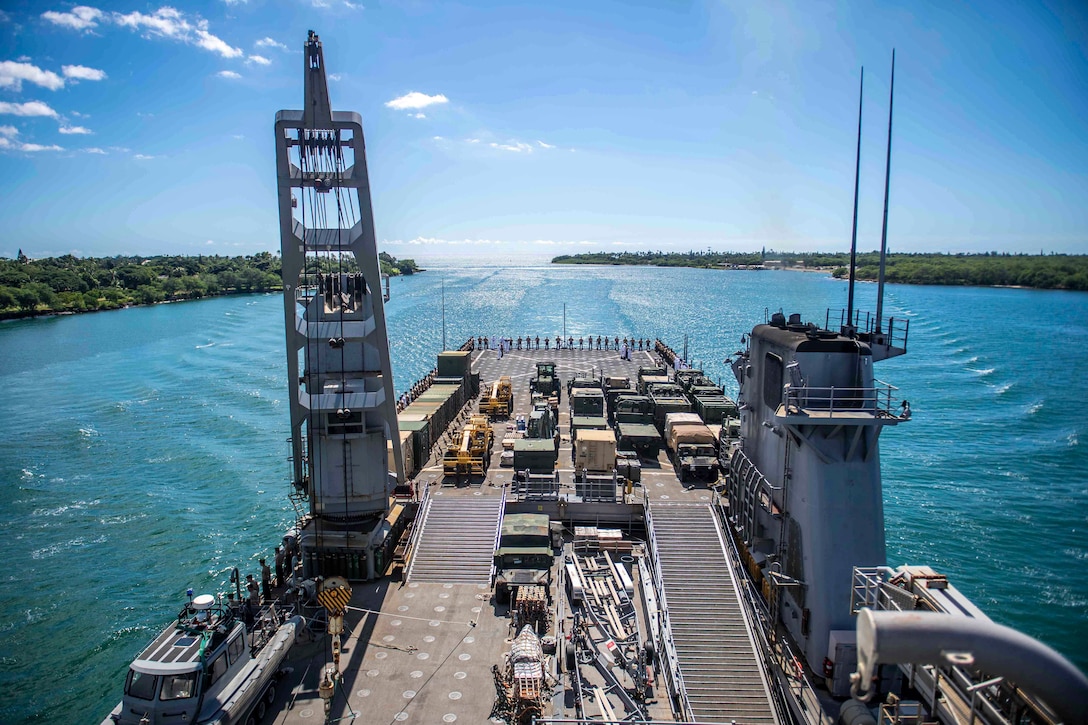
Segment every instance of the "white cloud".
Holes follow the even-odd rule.
[[[235,140],[239,140],[240,141],[245,139],[245,138],[244,134],[234,134],[230,137]]]
[[[335,81],[339,81],[343,78],[342,74],[337,73],[333,73],[327,75],[328,80]]]
[[[17,128],[13,126],[0,126],[0,137],[9,138],[14,138],[19,132]]]
[[[432,137],[433,141],[440,142],[445,140],[444,136],[436,135]]]
[[[271,60],[263,56],[257,55],[249,55],[246,61],[247,64],[256,64],[264,66],[267,66],[271,64]]]
[[[26,152],[57,151],[64,151],[63,147],[54,144],[52,145],[42,145],[34,143],[24,143],[17,146],[18,150]]]
[[[51,11],[46,12],[41,15],[43,19],[57,25],[80,31],[85,30],[89,31],[97,27],[98,21],[104,18],[104,13],[96,8],[85,6],[75,6],[71,11],[66,13]]]
[[[0,65],[0,88],[7,88],[16,92],[21,91],[23,80],[51,90],[57,90],[63,88],[64,80],[54,72],[42,69],[30,63],[9,61],[2,61]]]
[[[364,6],[360,4],[351,2],[350,0],[343,0],[343,4],[347,9],[354,10],[359,10],[364,9]]]
[[[137,160],[147,160],[156,158],[152,155],[147,155],[138,153],[134,154],[133,158]]]
[[[72,111],[71,110],[70,115],[77,118],[90,118],[90,115],[88,114],[81,113],[77,111]]]
[[[286,52],[290,52],[288,46],[269,37],[265,37],[255,42],[256,47],[263,48],[275,48]]]
[[[0,23],[5,23],[11,21],[10,15],[0,9]]]
[[[34,116],[42,116],[56,118],[58,115],[56,111],[43,102],[35,101],[19,103],[0,102],[0,114],[23,116],[29,117]]]
[[[96,147],[91,147],[83,149],[84,153],[100,155],[107,155],[106,151],[100,148]]]
[[[231,6],[242,4],[243,5],[248,3],[248,0],[222,0],[226,5]]]
[[[489,144],[491,148],[507,151],[521,153],[532,153],[533,147],[529,144],[517,141],[512,141],[505,144],[501,144],[493,142]]]
[[[226,58],[235,58],[244,55],[243,50],[231,46],[221,39],[205,30],[201,29],[196,31],[197,40],[195,44],[205,49],[217,53]]]
[[[415,110],[438,104],[443,104],[448,102],[448,98],[441,94],[430,96],[420,92],[413,91],[385,103],[387,107],[397,110]]]
[[[235,80],[236,79],[240,79],[241,75],[239,73],[229,70],[224,70],[217,73],[216,75],[223,78]]]
[[[466,143],[472,144],[476,144],[480,143],[480,139],[478,138],[468,138],[467,140],[466,138]]]
[[[426,119],[426,115],[424,113],[420,112],[421,113],[417,113],[413,114],[413,117],[417,119]]]
[[[93,133],[92,131],[82,126],[61,126],[59,130],[60,134],[73,135],[88,135]]]
[[[112,20],[118,25],[147,33],[149,35],[171,39],[197,46],[226,58],[236,58],[244,55],[242,49],[234,47],[208,31],[208,21],[198,17],[191,21],[181,12],[169,6],[163,6],[150,15],[136,11],[127,14],[113,13]]]
[[[107,75],[104,71],[97,69],[79,65],[63,65],[62,69],[64,76],[71,79],[93,81],[100,81],[105,79]]]

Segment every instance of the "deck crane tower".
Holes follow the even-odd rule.
[[[370,579],[382,573],[391,543],[389,491],[404,480],[404,475],[361,118],[357,113],[331,111],[322,45],[312,30],[304,48],[305,100],[304,110],[282,110],[276,114],[275,129],[291,427],[291,452],[294,486],[310,508],[300,523],[299,540],[306,575]]]

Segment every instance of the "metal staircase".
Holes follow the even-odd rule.
[[[670,645],[667,652],[679,670],[676,679],[687,718],[701,722],[760,724],[772,725],[776,718],[764,672],[739,601],[736,584],[717,519],[710,504],[664,504],[653,502],[648,513],[658,594],[669,632]]]
[[[420,526],[420,534],[414,548],[407,576],[408,582],[429,582],[471,584],[490,584],[496,539],[500,528],[505,505],[502,497],[451,496],[430,499]]]

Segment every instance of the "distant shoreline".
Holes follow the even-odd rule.
[[[107,310],[238,294],[283,291],[281,259],[267,252],[247,256],[225,257],[216,255],[84,258],[67,255],[54,258],[30,259],[20,251],[16,259],[0,258],[0,320],[18,319]],[[383,252],[379,254],[379,270],[389,277],[414,274],[422,270],[410,259],[399,260]],[[354,264],[333,264],[328,260],[314,260],[307,269],[308,275],[353,272]]]
[[[885,261],[885,281],[889,283],[934,286],[965,286],[1072,291],[1088,291],[1088,255],[954,254],[925,253],[921,254],[887,254]],[[766,250],[760,253],[706,252],[672,253],[651,252],[591,253],[557,256],[552,259],[552,264],[675,267],[728,271],[732,270],[761,271],[783,270],[826,273],[839,280],[848,276],[849,255],[845,253],[783,253]],[[856,254],[856,279],[860,281],[876,281],[879,276],[880,256],[876,251]]]
[[[205,296],[198,298],[182,298],[156,301],[147,303],[131,303],[113,307],[107,307],[92,309],[35,311],[31,312],[23,311],[14,312],[8,311],[0,312],[0,324],[22,320],[72,316],[85,314],[111,312],[134,308],[151,307],[161,305],[194,302],[226,297],[275,294],[282,293],[282,289],[275,289],[240,291],[234,291]]]

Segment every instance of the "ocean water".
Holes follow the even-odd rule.
[[[295,517],[288,500],[288,420],[281,298],[256,295],[0,324],[0,526],[7,564],[0,575],[0,722],[99,721],[119,699],[126,665],[152,635],[177,612],[188,586],[199,592],[224,591],[231,567],[251,572]],[[1039,637],[1088,670],[1088,455],[1088,417],[1078,396],[1088,378],[1088,294],[1011,289],[888,286],[884,314],[911,320],[908,355],[878,364],[878,376],[899,387],[913,408],[913,420],[881,434],[889,563],[925,563],[946,574],[994,619]],[[736,395],[724,359],[739,348],[741,335],[778,308],[823,323],[825,309],[845,307],[846,284],[816,273],[716,271],[619,267],[554,267],[546,264],[476,265],[470,260],[394,281],[387,313],[398,393],[431,368],[442,343],[441,304],[444,286],[447,341],[455,348],[470,335],[551,335],[566,334],[660,337],[680,351],[687,335],[689,356]],[[858,308],[874,309],[875,286],[859,286]]]

